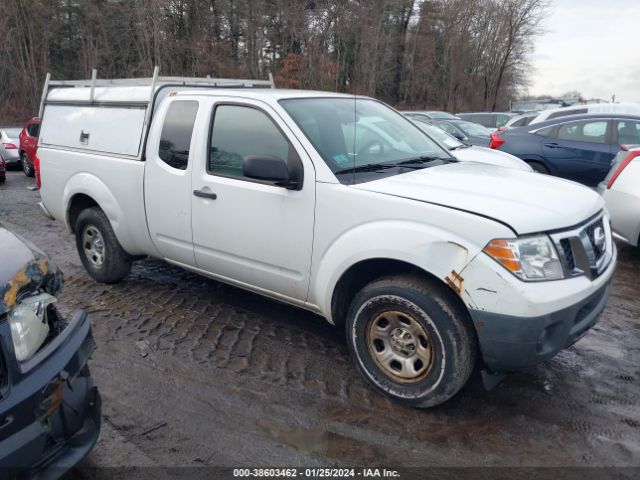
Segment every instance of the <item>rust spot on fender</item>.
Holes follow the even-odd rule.
[[[450,287],[459,295],[461,294],[463,287],[464,278],[454,270],[452,270],[451,273],[445,280]]]
[[[467,247],[456,242],[450,241],[446,242],[450,244],[451,244],[460,248],[460,249],[464,250],[465,253],[468,253],[468,251]]]

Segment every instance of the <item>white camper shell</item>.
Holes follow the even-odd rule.
[[[98,80],[94,69],[92,80],[69,81],[51,81],[48,74],[45,84],[39,116],[42,120],[39,145],[47,147],[104,153],[118,157],[141,159],[148,126],[154,109],[165,97],[178,91],[199,88],[274,88],[273,77],[266,80],[255,80],[177,77],[159,77],[157,66],[153,77],[137,79]]]

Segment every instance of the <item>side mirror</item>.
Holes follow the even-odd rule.
[[[289,170],[286,162],[282,159],[278,157],[266,155],[260,156],[245,156],[243,159],[243,172],[245,177],[259,180],[273,182],[275,185],[287,188],[297,188],[297,183],[291,181]]]
[[[458,132],[455,131],[450,134],[460,141],[464,143],[468,143],[468,138],[462,134]]]

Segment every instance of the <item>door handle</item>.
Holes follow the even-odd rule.
[[[544,145],[545,147],[554,148],[563,148],[562,146],[554,142],[550,143],[545,143]]]
[[[211,192],[207,192],[200,190],[194,190],[193,192],[194,196],[201,198],[204,198],[213,200],[217,199],[217,194]]]

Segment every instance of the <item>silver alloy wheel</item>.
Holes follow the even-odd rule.
[[[101,268],[104,263],[105,253],[104,240],[100,231],[93,225],[89,224],[84,227],[82,234],[82,243],[84,254],[91,264],[96,268]]]
[[[24,152],[21,158],[22,160],[23,173],[24,171],[25,175],[29,176],[31,168],[28,161],[28,157],[27,156]]]
[[[433,350],[431,340],[427,330],[412,315],[397,311],[384,311],[368,323],[366,334],[366,343],[371,356],[385,374],[395,381],[406,384],[418,382],[428,374],[433,364]]]

